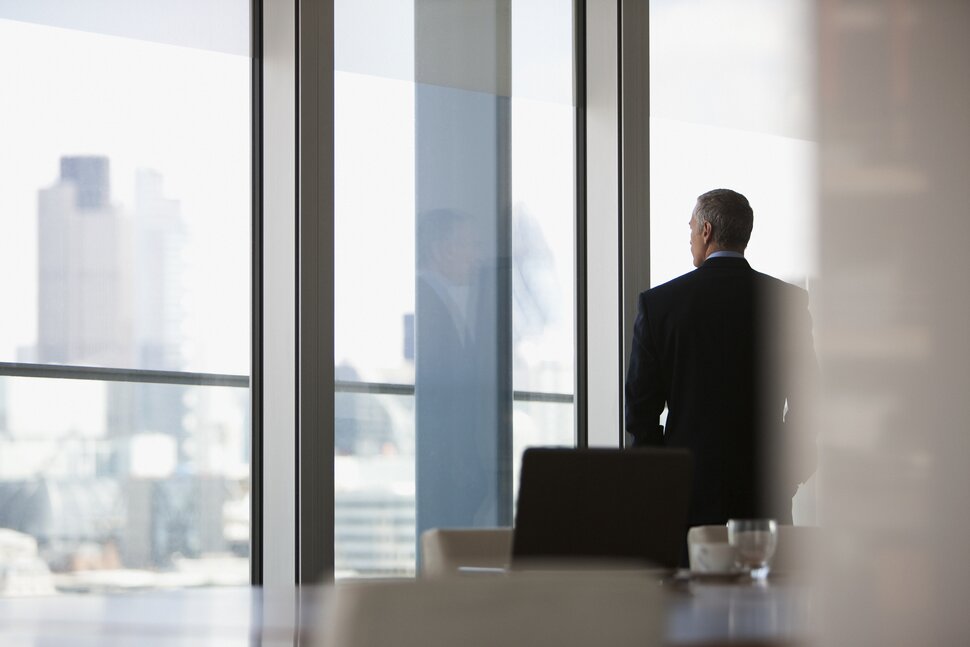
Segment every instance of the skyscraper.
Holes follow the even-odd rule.
[[[38,197],[38,362],[102,366],[131,366],[134,358],[132,334],[130,273],[126,269],[130,264],[129,228],[125,218],[110,201],[109,162],[105,156],[62,157],[59,180],[50,188],[40,190]]]
[[[178,201],[164,197],[162,175],[154,170],[138,169],[136,176],[135,203],[132,220],[132,235],[133,263],[130,271],[133,277],[133,339],[137,367],[160,370],[177,370],[183,368],[181,346],[182,302],[184,295],[182,276],[185,232]],[[127,401],[133,412],[126,423],[133,432],[153,432],[169,434],[176,439],[179,453],[178,462],[183,463],[185,431],[183,421],[186,411],[185,399],[186,387],[173,385],[131,387]]]
[[[102,156],[71,156],[60,159],[60,177],[54,185],[39,192],[38,247],[39,279],[37,360],[41,362],[126,368],[177,370],[183,367],[179,339],[182,316],[181,266],[185,235],[177,201],[164,197],[160,173],[140,169],[136,179],[135,207],[130,217],[111,201],[109,159]],[[168,433],[180,440],[183,436],[184,388],[175,386],[151,386],[116,383],[109,385],[106,430],[109,436],[125,436],[142,432]],[[114,469],[125,473],[124,461]]]
[[[138,169],[136,177],[135,207],[132,220],[134,259],[132,270],[134,274],[134,340],[138,356],[138,365],[144,368],[174,370],[182,368],[181,335],[180,328],[184,314],[182,305],[184,294],[182,269],[186,232],[180,214],[180,203],[164,196],[162,175],[154,170]]]

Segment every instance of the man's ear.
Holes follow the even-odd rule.
[[[702,237],[705,242],[711,239],[712,233],[712,226],[710,222],[705,221],[703,224],[701,233]]]

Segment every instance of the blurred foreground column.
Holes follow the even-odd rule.
[[[825,645],[965,645],[970,629],[965,599],[970,591],[970,562],[967,558],[970,518],[966,513],[966,498],[970,493],[970,291],[966,285],[970,275],[970,72],[970,3],[961,0],[875,1],[830,0],[819,3],[819,78],[821,139],[820,268],[822,277],[817,324],[827,400],[823,427],[819,514],[832,539],[824,558],[821,581]]]

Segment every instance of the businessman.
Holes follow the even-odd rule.
[[[743,195],[723,188],[700,195],[690,218],[690,246],[696,270],[640,294],[626,385],[626,426],[635,446],[687,447],[695,459],[688,525],[720,524],[731,518],[772,517],[783,523],[791,523],[791,496],[814,468],[814,445],[809,417],[814,411],[816,371],[807,292],[752,269],[743,256],[753,227],[753,210]],[[668,410],[665,429],[658,423],[665,406]]]

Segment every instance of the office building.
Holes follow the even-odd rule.
[[[97,366],[131,366],[135,352],[132,333],[132,278],[126,270],[131,265],[130,222],[110,200],[109,161],[105,157],[62,157],[60,176],[54,185],[38,192],[38,315],[37,360],[42,363],[58,363]]]

